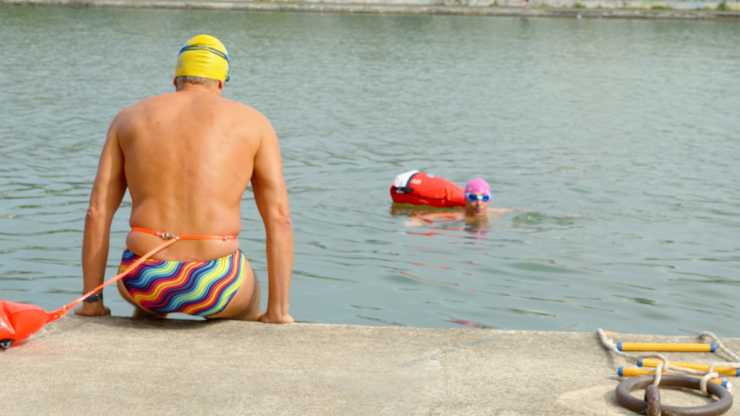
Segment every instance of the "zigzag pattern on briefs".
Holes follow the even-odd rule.
[[[158,313],[172,313],[177,312],[202,316],[209,316],[222,311],[235,295],[243,280],[246,263],[243,253],[237,251],[231,255],[207,261],[182,262],[173,260],[148,260],[130,272],[123,280],[124,285],[135,302],[144,309]],[[123,255],[119,271],[123,271],[139,257],[127,249]]]

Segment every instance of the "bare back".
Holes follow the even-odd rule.
[[[242,195],[249,183],[254,169],[254,159],[264,132],[271,128],[265,118],[253,109],[209,92],[184,90],[147,99],[121,112],[113,124],[123,156],[125,178],[132,200],[130,224],[180,234],[238,234],[240,229],[240,203]],[[238,240],[229,242],[211,241],[184,241],[170,248],[157,257],[184,260],[213,258],[233,252],[238,246]],[[161,242],[157,237],[140,233],[130,233],[127,242],[128,247],[135,252],[145,252]]]
[[[279,141],[268,120],[254,109],[220,96],[228,79],[230,58],[224,44],[212,35],[198,34],[189,39],[179,53],[173,83],[177,92],[146,99],[120,112],[111,124],[102,149],[85,219],[82,248],[83,292],[98,293],[104,279],[109,251],[111,223],[128,189],[132,200],[130,226],[180,235],[182,239],[162,243],[167,236],[141,229],[131,230],[125,244],[134,256],[125,251],[121,261],[149,253],[155,258],[173,260],[184,266],[176,278],[157,283],[147,280],[153,296],[159,296],[164,287],[173,288],[184,281],[189,288],[176,297],[188,292],[188,299],[206,296],[205,301],[218,304],[207,309],[209,318],[249,319],[270,323],[289,323],[294,321],[289,312],[289,293],[293,261],[293,235],[287,188],[283,174]],[[239,239],[202,237],[240,234],[240,204],[243,193],[250,184],[264,228],[268,289],[267,310],[260,315],[259,285],[245,256],[235,252],[239,247]],[[122,280],[117,280],[121,295],[143,313],[195,312],[181,308],[183,304],[165,308],[158,299],[152,310],[140,302],[151,295],[133,296]],[[101,316],[111,313],[105,306],[101,294],[88,297],[77,313],[83,316]],[[199,272],[200,260],[218,259],[214,272],[208,272],[208,284],[203,284]],[[139,268],[119,277],[127,278],[149,266],[141,263]],[[186,238],[195,234],[199,238]]]

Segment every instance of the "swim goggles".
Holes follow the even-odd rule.
[[[470,193],[466,193],[465,196],[468,202],[475,202],[479,200],[483,202],[489,202],[491,198],[491,194],[482,194]]]

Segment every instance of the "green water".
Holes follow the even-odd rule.
[[[271,119],[281,139],[296,231],[296,262],[291,310],[297,319],[317,322],[452,327],[463,325],[516,329],[591,330],[599,326],[622,331],[676,333],[706,329],[737,336],[740,292],[740,178],[737,160],[740,156],[740,25],[733,22],[494,18],[438,16],[370,16],[197,11],[0,7],[0,36],[3,40],[0,86],[0,298],[31,302],[50,308],[69,302],[81,289],[79,253],[84,212],[106,126],[119,109],[144,97],[169,91],[176,53],[184,39],[200,31],[218,34],[232,53],[233,73],[225,95],[252,104]],[[391,213],[387,187],[396,173],[421,168],[460,182],[481,174],[493,183],[496,206],[521,209],[483,229],[454,223],[408,228],[406,215]],[[264,282],[263,233],[251,195],[244,196],[242,244]],[[109,275],[115,271],[127,227],[127,202],[114,220]],[[131,308],[111,289],[105,298],[115,314],[130,314]]]

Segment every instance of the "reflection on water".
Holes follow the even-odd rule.
[[[490,220],[487,218],[473,218],[471,219],[466,219],[464,229],[465,232],[473,236],[480,237],[485,236],[488,232],[490,228]]]
[[[408,235],[416,235],[431,236],[436,234],[443,233],[449,236],[462,236],[459,232],[464,231],[470,236],[475,236],[482,237],[487,233],[491,225],[491,220],[488,216],[467,217],[460,219],[443,218],[430,220],[423,216],[426,214],[451,213],[457,213],[461,212],[461,208],[438,208],[426,206],[391,203],[390,214],[397,217],[404,216],[411,219],[404,224],[409,228]],[[413,228],[426,225],[427,230],[422,232],[414,230]],[[413,221],[418,218],[423,218],[425,220]]]
[[[560,216],[548,215],[538,212],[532,212],[528,211],[523,213],[515,215],[512,219],[512,224],[515,226],[526,227],[554,225],[559,226],[571,226],[576,225],[577,217],[565,215]]]
[[[740,107],[739,56],[728,52],[728,40],[740,38],[740,24],[716,22],[487,18],[444,16],[368,16],[165,10],[0,7],[0,34],[8,51],[0,67],[0,298],[32,302],[51,309],[67,302],[80,290],[80,251],[83,217],[106,127],[117,111],[141,98],[168,91],[179,44],[196,32],[212,32],[223,39],[233,56],[233,76],[224,94],[252,105],[269,117],[281,138],[296,233],[296,257],[292,304],[294,316],[305,321],[367,324],[585,330],[600,326],[618,330],[669,333],[706,329],[739,336],[736,321],[740,291],[740,189],[737,185],[740,123],[735,110]],[[492,184],[496,206],[518,209],[507,216],[479,223],[445,222],[407,227],[412,212],[391,208],[387,189],[394,174],[411,169],[428,169],[459,183],[478,174]],[[244,194],[242,244],[261,280],[266,279],[262,228],[251,193]],[[113,222],[108,275],[114,272],[127,227],[129,205],[126,201]],[[132,312],[113,290],[106,298],[116,315]]]

